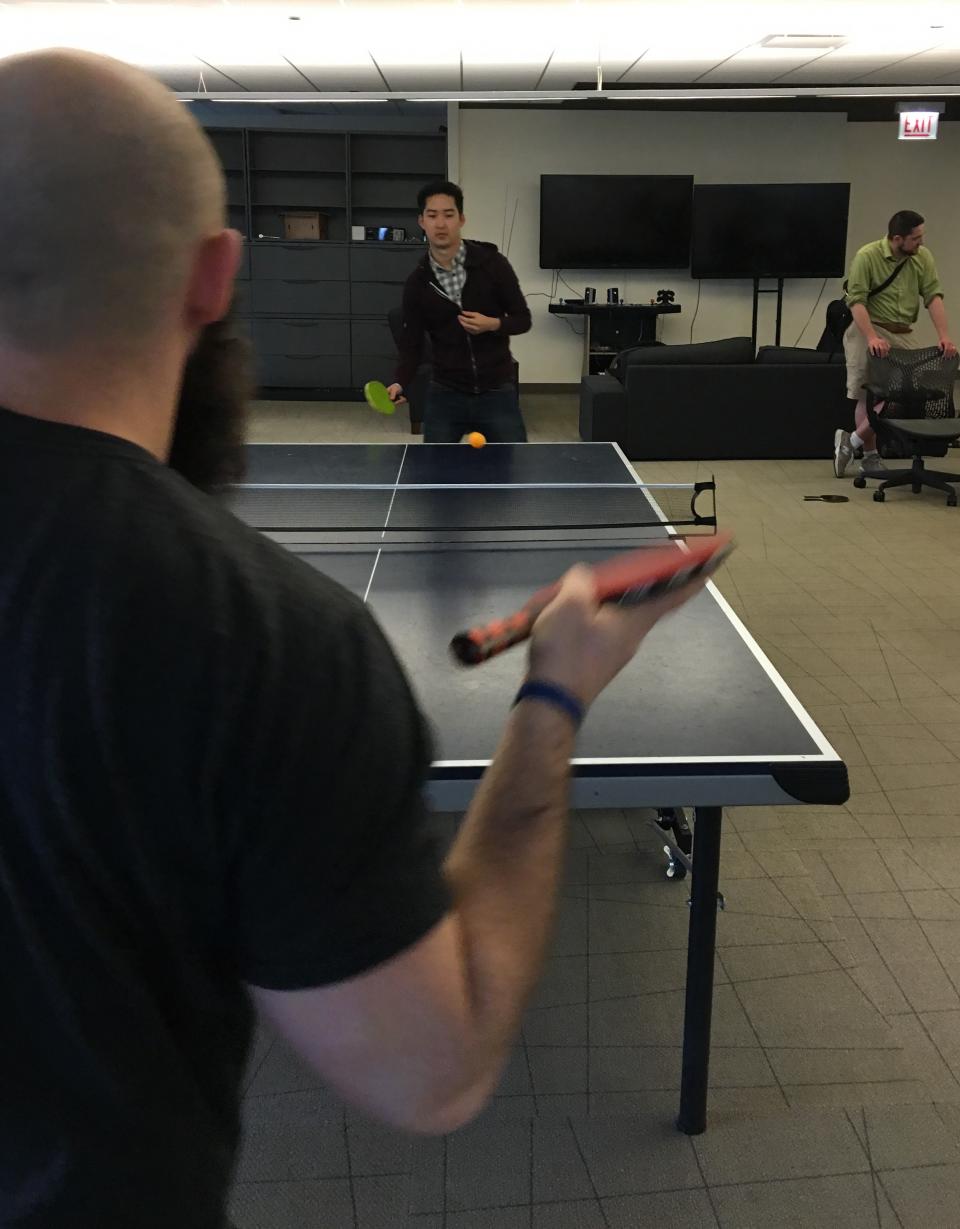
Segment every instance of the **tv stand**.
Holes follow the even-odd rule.
[[[758,334],[758,320],[759,298],[760,294],[777,294],[776,305],[775,345],[779,346],[781,342],[781,333],[784,277],[775,278],[777,283],[776,288],[771,287],[761,288],[760,284],[761,280],[775,280],[771,278],[767,279],[753,278],[752,341],[755,349],[757,344]]]
[[[657,322],[658,316],[680,313],[680,304],[661,304],[551,303],[548,309],[551,314],[565,316],[581,315],[584,319],[584,349],[582,375],[603,374],[617,353],[636,344],[656,341]]]

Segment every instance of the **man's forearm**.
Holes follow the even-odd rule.
[[[949,327],[944,303],[942,297],[936,296],[930,303],[928,307],[928,311],[938,335],[938,338],[942,341],[949,337]]]
[[[495,1081],[508,1057],[528,998],[538,977],[550,935],[566,843],[570,761],[574,745],[574,726],[567,714],[539,701],[524,701],[513,711],[495,758],[480,785],[445,864],[461,935],[465,975],[470,1003],[478,1079]]]
[[[872,340],[876,335],[875,329],[870,319],[869,313],[865,304],[859,303],[851,306],[851,313],[858,328],[861,333],[867,341]]]

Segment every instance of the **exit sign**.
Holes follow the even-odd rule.
[[[937,139],[939,114],[932,111],[905,111],[900,113],[900,121],[899,140],[933,140]]]

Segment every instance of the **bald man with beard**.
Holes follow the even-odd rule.
[[[231,517],[214,492],[239,473],[249,367],[228,315],[242,239],[225,226],[224,183],[211,147],[186,109],[150,77],[113,61],[75,53],[49,52],[0,61],[0,520],[0,1225],[29,1229],[222,1229],[239,1136],[239,1093],[256,1007],[347,1100],[387,1123],[415,1132],[447,1132],[475,1115],[498,1082],[544,956],[562,859],[575,719],[632,656],[647,631],[698,587],[629,612],[597,607],[588,573],[574,568],[533,632],[528,674],[545,687],[513,706],[498,753],[443,862],[426,835],[423,785],[431,757],[429,734],[401,669],[371,616],[356,598]]]

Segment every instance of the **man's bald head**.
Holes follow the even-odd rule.
[[[35,352],[81,347],[93,339],[122,346],[145,342],[176,311],[186,292],[200,242],[225,226],[225,189],[217,158],[198,124],[167,89],[142,72],[111,59],[67,51],[48,51],[0,61],[0,343]]]

